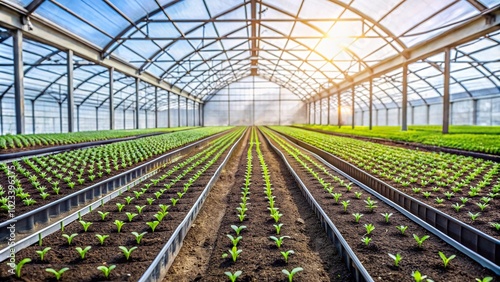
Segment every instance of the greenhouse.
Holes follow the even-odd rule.
[[[500,0],[115,0],[2,0],[0,10],[0,281],[362,281],[500,281]]]

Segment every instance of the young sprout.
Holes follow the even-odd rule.
[[[121,212],[123,208],[125,205],[120,203],[116,203],[116,204],[118,208],[118,212]]]
[[[287,274],[288,280],[290,282],[294,281],[293,280],[293,276],[297,273],[303,271],[303,268],[299,267],[296,267],[298,268],[294,268],[290,273],[288,270],[284,269],[282,271],[286,276]]]
[[[378,206],[374,205],[378,202],[376,201],[374,201],[369,197],[364,201],[367,205],[366,206],[370,212],[374,212],[372,211]]]
[[[419,248],[422,248],[423,242],[429,238],[431,237],[429,235],[425,235],[421,237],[419,237],[415,234],[413,234],[413,236],[415,240],[416,241]]]
[[[116,265],[110,265],[109,267],[103,266],[98,266],[97,269],[103,272],[103,273],[105,277],[105,278],[109,278],[109,276],[112,270],[116,268]]]
[[[404,235],[406,230],[407,230],[408,226],[404,226],[402,225],[400,226],[396,226],[396,230],[397,229],[402,233],[400,234]]]
[[[144,232],[140,234],[137,232],[131,232],[131,234],[135,236],[137,244],[141,244],[140,243],[144,235],[148,233],[146,232]]]
[[[12,263],[8,265],[14,265],[15,273],[16,277],[20,278],[21,276],[21,271],[24,264],[31,262],[31,259],[29,258],[24,258],[17,264]]]
[[[370,233],[375,229],[374,225],[370,223],[371,224],[365,224],[364,226],[366,230],[366,235],[372,234]]]
[[[278,212],[276,212],[272,214],[271,217],[276,221],[274,222],[278,223],[279,219],[284,215]]]
[[[127,205],[129,205],[134,198],[130,196],[128,196],[124,198],[126,202]]]
[[[87,246],[83,249],[79,247],[74,248],[76,249],[76,250],[80,255],[81,259],[84,259],[86,254],[91,248],[91,246]]]
[[[122,228],[125,223],[124,222],[119,220],[115,220],[114,223],[117,227],[117,232],[120,233]]]
[[[425,191],[427,192],[422,192],[422,195],[426,198],[428,199],[431,195],[431,192]]]
[[[172,201],[172,206],[175,206],[179,199],[174,198],[170,198],[171,203]]]
[[[335,203],[338,203],[339,200],[342,195],[341,193],[333,193],[332,196],[334,197],[335,201]]]
[[[231,250],[228,250],[228,251],[232,258],[233,262],[236,262],[237,259],[240,254],[241,254],[242,250],[236,248],[238,247],[234,246],[233,246]],[[225,254],[224,253],[223,258],[227,257],[227,254]]]
[[[491,277],[486,277],[482,279],[478,278],[475,279],[476,282],[490,282],[494,279]]]
[[[475,213],[475,214],[469,211],[468,214],[470,217],[472,221],[474,221],[479,217],[480,213],[480,212]]]
[[[137,205],[135,206],[138,211],[139,214],[142,214],[143,209],[147,206],[146,205],[140,206]]]
[[[56,280],[60,280],[61,277],[63,273],[67,271],[68,270],[70,269],[66,267],[67,268],[63,268],[58,271],[54,270],[56,269],[49,268],[45,269],[47,273],[48,272],[51,273],[55,275]]]
[[[363,193],[361,192],[354,192],[355,195],[357,199],[361,199],[361,197]]]
[[[392,213],[382,213],[381,215],[385,218],[385,222],[388,223],[389,223],[389,221],[390,217],[394,214]]]
[[[274,226],[276,230],[276,234],[279,235],[280,233],[280,231],[283,225],[282,223],[273,225]]]
[[[154,232],[156,228],[159,224],[161,222],[157,221],[151,221],[153,222],[148,222],[146,223],[151,229],[153,233],[154,233]]]
[[[72,241],[72,240],[79,234],[75,233],[70,235],[64,234],[62,234],[63,237],[67,239],[68,245],[71,245]]]
[[[247,227],[243,225],[241,226],[231,225],[231,227],[236,233],[236,235],[239,235],[242,230],[247,228]]]
[[[462,204],[456,203],[452,205],[452,209],[453,208],[457,211],[455,212],[459,212],[461,208],[462,208],[466,205]]]
[[[231,235],[227,234],[227,236],[231,241],[233,245],[233,246],[237,246],[237,245],[239,242],[243,237],[241,236],[239,236],[235,238]]]
[[[484,211],[485,208],[489,206],[488,204],[484,203],[476,203],[476,205],[481,209],[479,210]]]
[[[167,212],[170,206],[171,205],[167,205],[161,204],[157,206],[160,207],[161,211],[163,212]]]
[[[127,248],[123,246],[119,246],[119,249],[122,250],[122,251],[128,261],[129,260],[130,256],[133,251],[137,249],[137,247],[133,247],[129,249],[127,249]]]
[[[294,254],[294,251],[293,250],[289,250],[285,252],[281,251],[283,252],[280,252],[282,255],[285,261],[285,263],[288,263],[288,259],[290,254]]]
[[[399,267],[399,263],[402,259],[402,256],[398,253],[395,255],[389,253],[388,255],[394,260],[394,266]]]
[[[280,248],[282,244],[284,239],[286,238],[290,238],[290,236],[282,236],[279,238],[278,238],[274,236],[270,236],[269,238],[273,240],[278,248]]]
[[[164,212],[161,211],[157,212],[154,216],[160,223],[167,214],[168,216],[168,212]]]
[[[79,222],[82,226],[84,230],[84,232],[88,232],[87,231],[90,226],[91,224],[92,226],[92,222],[86,222],[82,220],[79,221]]]
[[[350,200],[346,200],[348,201],[342,201],[341,204],[343,205],[344,211],[345,212],[347,212],[347,208],[350,202]]]
[[[420,282],[424,281],[427,277],[426,275],[422,275],[418,270],[413,272],[412,273],[412,277],[414,278],[415,282]],[[430,280],[428,279],[427,279],[428,281]]]
[[[364,242],[367,247],[372,240],[372,238],[368,237],[362,237],[361,242],[362,240],[363,244]]]
[[[355,222],[358,223],[359,223],[360,218],[364,215],[363,214],[357,213],[353,214],[352,214],[355,218]]]
[[[106,239],[110,237],[109,235],[104,235],[96,234],[96,236],[98,239],[101,245],[103,245],[105,240]]]
[[[36,251],[37,254],[39,254],[41,262],[42,261],[43,261],[48,251],[51,250],[51,247],[48,247],[40,251]]]
[[[134,220],[132,219],[138,215],[139,214],[134,213],[126,212],[126,215],[130,223],[132,220]]]
[[[235,282],[238,277],[242,274],[242,271],[239,270],[234,273],[228,272],[224,272],[225,275],[228,276],[231,282]]]
[[[456,255],[451,255],[450,257],[446,257],[446,256],[443,252],[439,251],[439,255],[441,258],[443,262],[444,268],[448,268],[447,267],[450,261],[456,257]]]
[[[498,231],[500,231],[500,223],[490,222],[489,223],[490,225]]]
[[[104,212],[99,211],[97,212],[101,215],[101,219],[103,222],[108,214],[109,216],[109,212]]]
[[[435,202],[438,204],[440,204],[444,202],[444,199],[442,199],[438,197],[436,197]]]

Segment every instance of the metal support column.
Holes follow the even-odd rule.
[[[98,109],[99,109],[96,105],[96,131],[99,130],[99,116]]]
[[[314,101],[314,105],[313,124],[316,125],[316,117],[317,109],[317,105],[316,101]]]
[[[430,105],[427,105],[426,108],[426,124],[429,125],[430,123]]]
[[[306,115],[307,121],[306,119],[307,124],[310,124],[310,103],[306,103],[305,106],[306,111]]]
[[[80,105],[76,105],[76,120],[77,132],[80,132]]]
[[[109,71],[109,109],[110,129],[113,130],[115,129],[115,123],[114,104],[114,68],[110,68]]]
[[[232,125],[231,124],[230,107],[230,85],[228,85],[227,88],[228,88],[227,97],[227,101],[228,105],[227,110],[228,126]]]
[[[200,104],[200,114],[201,126],[204,126],[204,108],[205,104]]]
[[[63,131],[63,127],[62,112],[62,101],[60,101],[58,102],[59,108],[59,112],[60,128],[60,133],[64,132]]]
[[[177,119],[178,117],[178,122],[177,127],[180,127],[181,125],[180,116],[181,118],[180,109],[180,95],[178,95],[177,98],[178,107],[177,112],[178,116]]]
[[[412,111],[411,114],[411,125],[414,125],[415,124],[414,117],[415,110],[415,106],[411,106]]]
[[[338,125],[339,129],[341,126],[341,122],[342,124],[341,118],[342,120],[341,113],[342,115],[341,110],[341,99],[340,95],[341,95],[339,91],[337,94],[337,103]]]
[[[449,132],[450,105],[450,62],[451,64],[450,57],[450,49],[448,46],[445,50],[444,55],[445,56],[444,63],[444,71],[443,94],[443,114],[442,129],[442,133],[445,134]]]
[[[389,114],[389,110],[387,107],[386,112],[386,126],[390,125],[389,124],[389,119],[388,121]]]
[[[126,111],[127,110],[123,109],[123,129],[126,129]]]
[[[472,100],[473,105],[472,106],[472,125],[477,125],[477,121],[478,105],[478,101],[479,100],[476,99]]]
[[[375,125],[378,126],[379,124],[379,111],[380,110],[376,109],[375,121]]]
[[[196,105],[194,99],[192,102],[193,110],[192,108],[193,118],[193,126],[196,126]]]
[[[138,78],[136,78],[135,89],[135,97],[136,101],[135,106],[135,128],[138,129],[139,129],[139,89],[140,79]]]
[[[67,115],[68,123],[68,132],[74,132],[74,84],[73,86],[74,78],[73,80],[74,76],[73,52],[72,50],[68,50],[67,55],[67,103],[68,117]]]
[[[22,30],[16,30],[13,34],[13,43],[14,71],[15,105],[16,127],[16,134],[25,134],[25,115],[24,92],[24,75],[23,52],[23,35]]]
[[[278,125],[281,125],[281,91],[282,93],[281,89],[281,85],[279,88],[279,98],[277,99],[279,99],[278,103],[279,101],[278,108]]]
[[[158,128],[158,87],[155,86],[155,128]],[[146,119],[147,121],[147,118]]]
[[[167,127],[170,128],[171,126],[171,108],[170,110],[171,104],[171,97],[170,99],[171,94],[172,93],[168,92],[167,97],[167,104],[168,108],[167,109]]]
[[[372,78],[370,78],[369,83],[369,130],[372,130],[373,122],[373,84]]]
[[[35,134],[36,123],[35,120],[35,100],[31,100],[32,112],[32,134]]]
[[[3,122],[3,108],[2,97],[0,97],[0,133],[1,135],[5,134],[3,133],[4,129]]]
[[[330,118],[331,112],[331,107],[330,102],[331,104],[330,97],[332,96],[328,96],[327,101],[327,125],[330,125],[331,121],[330,123],[331,116]]]
[[[352,129],[356,128],[355,127],[355,86],[353,85],[351,90],[352,94],[352,99],[351,103],[352,109],[351,108],[352,114],[352,122],[351,120],[352,125]]]
[[[408,116],[407,111],[407,107],[408,101],[407,97],[408,93],[407,92],[408,84],[407,80],[408,76],[408,65],[404,63],[402,70],[402,110],[401,129],[402,131],[406,131],[408,130],[407,117]]]
[[[189,105],[188,101],[189,101],[187,97],[185,99],[186,107],[185,107],[186,109],[186,113],[185,111],[186,117],[186,126],[189,126],[189,122],[188,107],[188,103]]]
[[[319,124],[322,125],[322,121],[323,107],[322,102],[323,104],[323,99],[321,99],[318,101],[319,105]]]

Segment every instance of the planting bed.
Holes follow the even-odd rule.
[[[468,257],[461,253],[380,200],[354,184],[349,184],[349,180],[325,166],[308,154],[270,131],[265,129],[266,134],[271,137],[273,144],[284,152],[288,161],[309,190],[312,195],[331,219],[375,281],[413,281],[412,272],[417,271],[435,281],[475,281],[476,278],[495,277],[494,273],[485,269]],[[438,252],[442,252],[448,257],[456,255],[446,269]],[[423,242],[422,248],[418,248],[413,233],[420,237],[428,235],[429,239]],[[400,254],[402,258],[398,267],[394,266],[394,261],[388,254]],[[367,234],[366,224],[375,227],[371,234]],[[396,226],[408,226],[403,235]],[[370,200],[375,202],[373,212],[368,208]],[[362,215],[356,224],[354,214]],[[383,214],[392,214],[387,222]]]
[[[117,139],[131,137],[143,136],[166,133],[191,128],[189,127],[179,127],[177,128],[158,128],[144,129],[122,130],[114,130],[94,131],[67,133],[40,134],[12,135],[8,134],[0,137],[0,154],[5,154],[30,150],[35,150],[43,148],[48,148],[56,146],[71,144],[76,144],[86,142],[90,142],[102,140]]]
[[[283,268],[291,271],[296,266],[305,269],[294,276],[294,281],[351,281],[350,275],[339,258],[335,257],[335,250],[326,237],[313,213],[308,207],[297,186],[279,160],[262,141],[262,136],[254,131],[247,145],[241,153],[238,166],[233,172],[234,178],[231,186],[219,188],[225,191],[226,197],[216,199],[218,206],[210,206],[210,199],[204,209],[223,209],[220,215],[206,216],[196,222],[196,227],[188,236],[183,248],[180,255],[163,281],[229,281],[225,272],[243,271],[236,281],[283,281],[288,279],[282,272]],[[242,251],[235,263],[230,255],[226,258],[221,258],[222,254],[232,249],[233,245],[227,235],[237,236],[231,225],[247,227],[240,232],[241,239],[236,248]],[[273,197],[274,206],[282,214],[277,223],[270,215],[269,197],[266,191]],[[284,239],[283,244],[279,249],[270,237],[291,236]],[[290,254],[287,264],[280,252],[292,250],[296,253]],[[243,221],[238,217],[243,207],[247,208]],[[273,224],[283,224],[278,236]],[[207,228],[211,228],[212,234],[200,235]],[[205,251],[196,257],[200,249]],[[192,266],[185,268],[186,262]],[[192,260],[199,262],[193,265]],[[274,190],[266,190],[270,186]]]
[[[116,269],[112,270],[109,280],[116,281],[137,281],[184,218],[227,153],[229,148],[242,133],[242,128],[215,139],[204,151],[184,157],[173,164],[168,165],[161,169],[159,173],[81,218],[82,222],[74,222],[43,239],[41,247],[37,244],[16,252],[16,263],[27,256],[33,261],[22,268],[22,281],[46,281],[55,276],[45,271],[46,268],[60,269],[66,267],[70,269],[62,275],[61,281],[94,281],[107,280],[97,267],[116,265]],[[20,281],[8,272],[9,266],[2,262],[0,268],[0,281]],[[139,247],[132,252],[128,261],[119,246],[128,248]],[[83,260],[75,248],[80,246],[83,250],[87,246],[91,247]],[[42,262],[37,252],[47,247],[51,248]],[[70,246],[62,234],[77,234]],[[139,244],[131,232],[145,233]],[[109,236],[101,246],[96,234]],[[116,220],[125,223],[119,233]],[[83,226],[86,222],[92,222],[86,233]],[[106,214],[104,220],[102,214]]]
[[[140,165],[155,157],[179,147],[227,129],[226,127],[217,127],[213,128],[203,128],[144,138],[137,140],[120,142],[113,144],[39,157],[35,157],[6,164],[0,164],[0,222],[10,219],[8,209],[13,200],[8,193],[9,181],[13,182],[16,189],[13,215],[19,216],[96,183]]]
[[[392,147],[348,138],[332,136],[294,128],[284,127],[274,127],[272,128],[326,151],[377,177],[405,193],[455,218],[500,240],[500,216],[497,211],[500,207],[500,180],[499,175],[500,163],[474,158],[442,153],[431,153]]]

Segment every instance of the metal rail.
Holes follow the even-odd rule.
[[[162,281],[172,263],[183,245],[183,241],[189,230],[192,224],[195,220],[205,201],[211,189],[218,179],[221,172],[237,147],[241,145],[241,141],[247,133],[248,129],[245,130],[245,131],[231,148],[223,161],[209,181],[201,194],[180,225],[178,226],[170,238],[161,250],[157,256],[139,280],[139,282],[155,282]]]
[[[335,132],[318,129],[308,128],[297,126],[290,126],[294,128],[302,129],[324,134],[342,137],[357,139],[372,142],[380,141],[387,142],[391,142],[395,144],[399,144],[424,149],[435,152],[442,152],[470,157],[479,158],[496,162],[500,162],[500,156],[477,152],[472,152],[464,150],[428,145],[412,142],[394,140],[381,138],[362,136],[355,135]]]
[[[80,149],[102,145],[125,141],[129,141],[138,139],[146,137],[156,136],[157,135],[166,134],[188,130],[190,130],[193,128],[189,128],[185,129],[165,132],[161,132],[151,133],[133,136],[128,137],[103,140],[87,142],[57,146],[53,146],[45,148],[24,151],[12,153],[5,153],[7,154],[0,153],[0,161],[4,162],[8,162],[20,159],[26,157],[30,156],[47,155],[58,153],[71,150]]]
[[[272,143],[264,133],[263,135],[267,143],[285,163],[287,168],[292,175],[299,186],[304,196],[318,217],[322,226],[325,230],[329,239],[332,241],[343,261],[345,262],[348,269],[353,275],[354,280],[357,282],[373,282],[374,280],[367,271],[352,249],[328,216],[314,198],[287,160],[284,154],[276,147]]]
[[[116,189],[132,182],[136,179],[160,168],[160,166],[170,161],[183,154],[189,153],[205,145],[212,140],[231,131],[225,131],[208,137],[160,156],[141,165],[85,188],[50,203],[6,221],[0,224],[0,242],[11,235],[9,226],[14,225],[16,233],[28,232],[34,229],[36,225],[48,223],[51,217],[55,217],[62,213],[71,211],[73,208],[86,203],[91,200],[106,194]]]
[[[285,134],[277,133],[283,136],[286,136],[289,141],[318,156],[325,161],[335,167],[345,175],[359,183],[369,187],[384,197],[410,213],[424,221],[434,229],[446,235],[442,239],[448,242],[472,258],[485,267],[490,269],[500,276],[500,241],[491,236],[424,203],[396,189],[368,173],[345,161],[325,151]],[[450,243],[454,241],[458,243]]]

